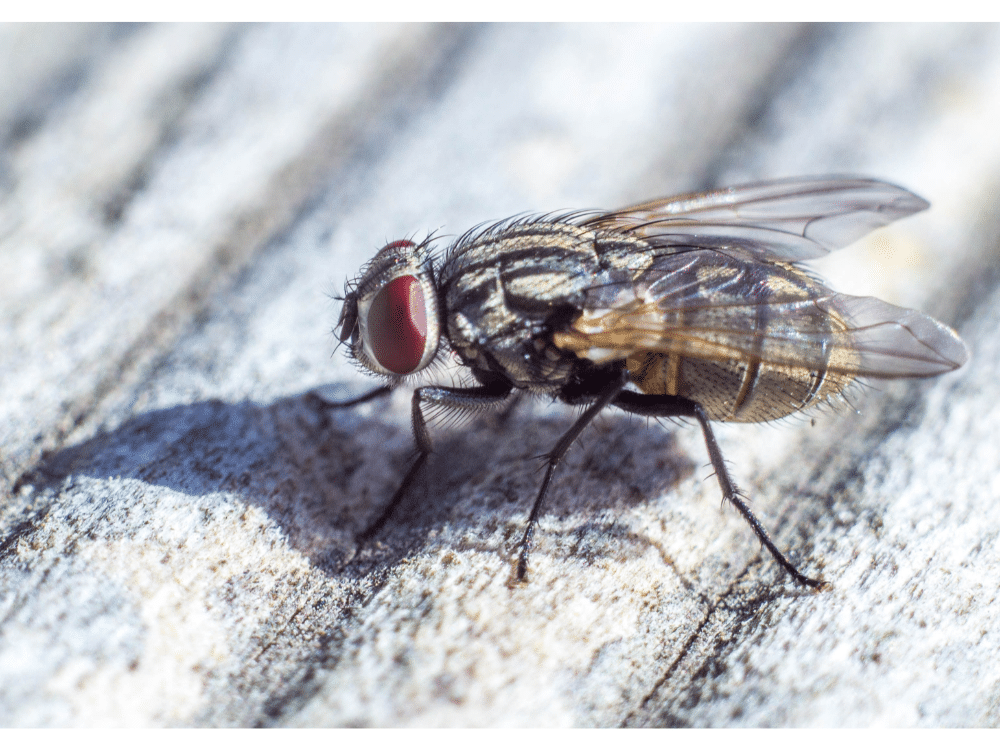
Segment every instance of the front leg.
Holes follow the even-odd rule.
[[[434,449],[423,412],[423,405],[439,406],[448,410],[477,411],[499,407],[508,399],[513,387],[509,381],[494,380],[486,385],[468,388],[455,388],[435,386],[427,386],[416,389],[413,394],[411,409],[413,433],[417,450],[417,456],[391,500],[374,522],[358,535],[359,541],[367,541],[379,532],[389,519],[416,478],[418,473]]]
[[[323,408],[332,409],[347,408],[362,404],[367,402],[387,395],[391,393],[393,389],[393,385],[382,385],[355,398],[344,401],[331,401],[316,391],[310,391],[307,395],[317,401]]]
[[[820,589],[826,585],[823,581],[805,576],[787,559],[772,541],[764,527],[752,512],[732,480],[704,409],[698,403],[679,396],[645,394],[623,390],[611,404],[628,412],[646,416],[661,417],[692,417],[697,419],[702,429],[710,459],[721,487],[725,499],[733,505],[748,523],[762,544],[779,564],[800,584]]]

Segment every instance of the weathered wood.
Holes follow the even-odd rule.
[[[996,580],[1000,526],[997,390],[996,174],[1000,173],[1000,48],[995,27],[210,26],[71,27],[0,28],[0,98],[0,725],[596,725],[993,726],[1000,717]],[[771,176],[857,172],[890,179],[930,199],[933,208],[823,261],[822,272],[835,287],[927,310],[960,328],[974,355],[960,372],[928,382],[884,384],[853,394],[856,407],[774,425],[718,427],[724,453],[768,528],[802,570],[832,582],[822,594],[797,589],[759,549],[747,527],[720,502],[697,429],[608,415],[589,429],[561,467],[536,539],[527,586],[511,586],[512,555],[539,477],[535,461],[571,423],[572,412],[525,402],[507,418],[437,426],[431,467],[373,547],[356,552],[353,538],[391,497],[411,454],[408,393],[346,411],[323,410],[312,389],[341,395],[371,386],[333,347],[334,293],[385,240],[436,230],[451,233],[520,211],[615,206],[661,194]]]

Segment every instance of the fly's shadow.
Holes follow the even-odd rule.
[[[19,484],[30,485],[41,509],[73,496],[72,512],[87,516],[91,533],[99,534],[102,522],[127,516],[132,524],[155,528],[160,503],[189,502],[207,516],[242,503],[259,508],[277,526],[287,543],[331,575],[364,576],[377,567],[392,566],[426,546],[429,536],[446,545],[445,536],[477,546],[476,539],[506,559],[515,540],[492,542],[493,531],[516,533],[528,511],[544,454],[573,420],[572,413],[537,418],[520,412],[501,420],[486,415],[455,430],[440,430],[430,463],[376,540],[358,547],[354,537],[385,507],[412,456],[412,437],[405,419],[389,421],[374,411],[324,409],[309,393],[264,404],[205,401],[143,413],[77,444],[46,455]],[[667,492],[694,469],[688,457],[679,454],[672,434],[660,427],[638,428],[633,417],[609,415],[596,421],[569,453],[559,472],[552,503],[541,521],[582,517],[581,526],[603,512],[613,516]],[[30,536],[31,529],[23,528],[18,536]]]
[[[154,532],[163,521],[157,514],[157,507],[188,504],[206,517],[247,506],[262,510],[288,544],[322,568],[350,554],[356,517],[363,517],[368,494],[377,490],[370,475],[360,482],[362,467],[369,475],[372,469],[365,457],[366,446],[384,443],[391,457],[393,441],[398,442],[398,460],[405,460],[410,447],[405,435],[395,437],[392,425],[356,414],[332,423],[299,395],[265,404],[204,401],[143,413],[75,445],[45,455],[34,470],[20,479],[21,486],[30,485],[38,500],[35,505],[88,517],[90,532],[100,535],[103,518],[114,524],[127,517],[129,526],[138,531],[140,525]],[[389,471],[383,480],[389,485],[396,479]]]
[[[391,507],[392,491],[383,493],[376,508],[371,508],[368,523],[384,515],[374,534],[359,547],[358,565],[383,564],[411,548],[415,540],[433,533],[440,542],[497,554],[507,562],[516,546],[544,467],[546,454],[575,421],[572,410],[536,417],[519,409],[499,415],[489,413],[449,428],[436,425],[433,450],[424,469],[406,489],[397,506]],[[654,425],[649,429],[637,428],[635,417],[611,413],[595,421],[569,452],[553,484],[553,498],[541,521],[556,536],[596,522],[619,536],[630,532],[615,528],[620,515],[671,490],[695,468],[687,456],[679,453],[673,434]],[[399,478],[412,463],[412,453],[407,464],[397,467]]]

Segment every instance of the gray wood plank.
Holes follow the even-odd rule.
[[[0,281],[0,492],[0,725],[16,725],[988,725],[997,724],[996,539],[995,312],[998,49],[995,27],[826,26],[156,27],[106,31],[37,58],[0,49],[34,81],[54,80],[75,60],[84,72],[66,96],[32,99],[37,125],[5,149],[0,246],[8,273]],[[408,393],[341,413],[320,409],[311,390],[342,396],[369,385],[332,346],[337,304],[328,299],[385,240],[439,229],[446,235],[523,210],[598,207],[747,179],[824,172],[861,172],[904,184],[932,201],[932,209],[831,257],[821,272],[839,288],[925,309],[960,327],[975,354],[966,369],[931,382],[884,384],[854,394],[856,406],[775,425],[718,426],[725,455],[775,539],[804,570],[832,581],[826,593],[798,590],[759,549],[747,527],[719,501],[697,429],[607,415],[590,428],[563,465],[537,536],[528,585],[511,587],[512,553],[539,477],[534,462],[572,422],[573,413],[545,403],[525,403],[507,419],[436,425],[437,452],[426,475],[373,547],[357,552],[352,538],[392,495],[411,453]],[[74,28],[33,31],[57,47]]]

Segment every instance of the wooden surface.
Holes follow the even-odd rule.
[[[989,26],[586,26],[51,26],[0,27],[0,726],[11,726],[616,726],[995,726],[1000,720],[1000,409],[997,260],[1000,93],[1000,28]],[[832,582],[822,594],[799,589],[782,574],[731,509],[722,508],[698,429],[607,414],[568,455],[539,529],[527,586],[510,586],[512,554],[540,474],[535,461],[573,421],[572,410],[527,401],[507,419],[438,427],[431,468],[373,547],[355,555],[353,538],[392,496],[410,455],[409,393],[344,412],[323,411],[311,391],[342,398],[372,385],[334,348],[335,294],[384,241],[437,230],[449,234],[521,211],[618,206],[654,196],[756,179],[831,172],[868,174],[904,185],[931,201],[932,208],[833,256],[817,268],[838,289],[920,308],[957,327],[974,353],[967,367],[943,378],[858,389],[849,407],[770,425],[718,427],[725,456],[764,522],[801,570]]]

